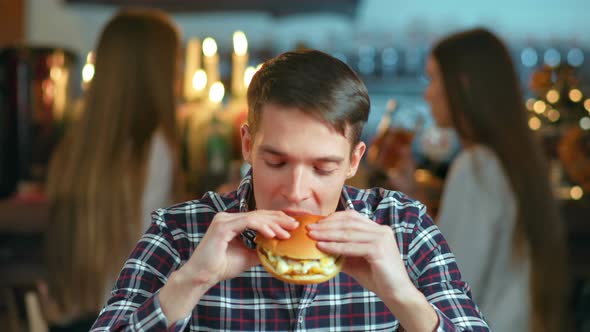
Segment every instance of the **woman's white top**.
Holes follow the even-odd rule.
[[[455,256],[463,278],[471,286],[473,298],[480,308],[493,331],[528,331],[529,325],[530,293],[530,259],[516,263],[512,258],[512,240],[516,221],[517,203],[513,192],[499,160],[491,150],[480,145],[463,150],[452,163],[443,193],[438,223],[440,229]]]
[[[159,208],[167,207],[172,204],[174,173],[173,175],[174,164],[172,152],[162,133],[156,130],[151,140],[150,152],[147,160],[148,164],[142,197],[142,206],[141,215],[143,222],[143,229],[142,233],[147,230],[151,223],[151,212]]]

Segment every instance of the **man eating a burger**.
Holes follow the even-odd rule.
[[[459,272],[454,258],[441,234],[428,215],[425,206],[401,193],[378,188],[363,190],[345,185],[345,181],[355,175],[367,145],[359,139],[368,117],[370,105],[366,87],[353,71],[340,60],[318,51],[286,52],[266,62],[253,78],[248,89],[248,121],[241,129],[242,151],[245,161],[252,166],[237,190],[228,194],[209,192],[199,199],[154,211],[152,224],[129,257],[120,274],[110,298],[93,327],[95,331],[185,330],[264,331],[292,330],[421,331],[490,331]]]

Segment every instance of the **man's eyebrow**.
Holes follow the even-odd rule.
[[[334,155],[326,155],[328,156],[317,157],[319,158],[314,158],[314,161],[323,162],[327,162],[340,163],[344,161],[344,158],[340,156]],[[260,149],[264,153],[266,153],[281,157],[286,155],[287,154],[270,146],[266,145],[261,145]]]

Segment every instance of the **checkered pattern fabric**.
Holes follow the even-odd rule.
[[[154,211],[152,225],[139,242],[127,261],[116,283],[112,296],[96,321],[92,331],[395,331],[402,330],[397,319],[376,295],[360,286],[354,279],[343,273],[331,280],[320,284],[303,286],[287,284],[274,278],[258,265],[234,279],[218,283],[205,294],[189,316],[169,326],[158,300],[158,292],[172,272],[181,267],[190,257],[202,238],[216,213],[221,211],[232,212],[248,211],[248,203],[252,197],[251,175],[247,175],[236,192],[225,195],[209,192],[201,199]],[[471,297],[469,287],[463,282],[454,258],[441,234],[428,215],[424,206],[400,193],[379,188],[364,190],[344,186],[338,210],[353,209],[380,224],[386,224],[393,228],[402,258],[410,278],[431,304],[439,316],[439,331],[490,331]],[[252,231],[246,231],[241,236],[246,245],[252,246]]]

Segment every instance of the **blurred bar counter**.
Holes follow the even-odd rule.
[[[7,200],[0,200],[0,284],[4,287],[17,287],[21,285],[30,285],[45,275],[43,264],[43,241],[48,219],[48,208],[46,202],[42,199],[11,199]],[[580,200],[564,200],[560,201],[563,217],[567,225],[567,234],[568,256],[572,281],[590,280],[590,229],[590,199],[586,197]]]
[[[5,287],[15,287],[33,285],[35,280],[44,278],[43,258],[44,235],[48,222],[48,205],[42,198],[22,199],[10,199],[0,200],[0,286]]]

